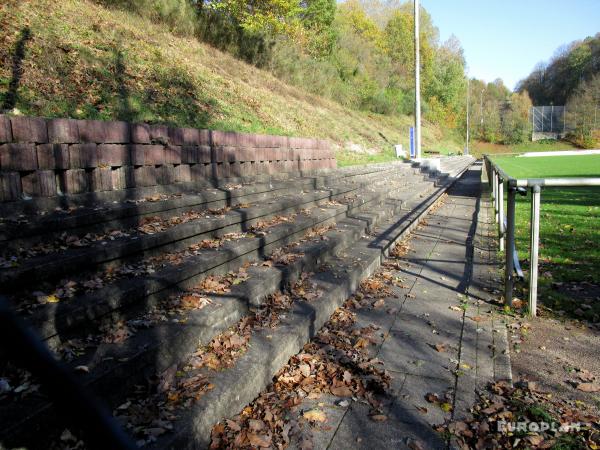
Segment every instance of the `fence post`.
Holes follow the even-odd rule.
[[[496,171],[494,175],[495,199],[494,205],[495,209],[495,219],[497,224],[499,224],[499,213],[498,215],[499,207],[499,175]]]
[[[504,217],[504,181],[499,177],[498,190],[498,212],[499,220],[498,224],[499,236],[499,243],[500,251],[504,250],[505,246],[504,247],[505,242]]]
[[[534,185],[532,189],[531,218],[530,270],[529,303],[529,314],[534,317],[537,315],[537,298],[538,276],[538,263],[539,241],[540,204],[541,196],[541,189],[539,185]]]
[[[507,206],[507,237],[505,257],[505,291],[504,296],[506,305],[512,306],[514,275],[514,263],[512,251],[515,245],[515,215],[516,191],[516,187],[510,186],[510,181],[508,185]]]

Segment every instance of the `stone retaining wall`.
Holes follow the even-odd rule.
[[[336,164],[335,156],[328,141],[314,139],[250,134],[129,123],[66,119],[48,119],[29,117],[0,115],[0,202],[13,201],[25,198],[77,194],[217,179],[334,168]]]

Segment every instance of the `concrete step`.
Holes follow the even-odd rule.
[[[341,254],[327,260],[329,269],[313,274],[308,282],[321,294],[318,299],[309,301],[296,299],[276,329],[262,329],[254,331],[247,351],[238,359],[233,367],[217,375],[209,370],[201,369],[200,373],[207,376],[214,385],[213,389],[207,391],[191,408],[187,408],[173,424],[172,432],[161,437],[149,448],[166,449],[208,448],[212,428],[220,419],[237,414],[269,384],[277,371],[311,339],[336,310],[357,288],[361,281],[372,274],[396,243],[415,227],[452,183],[454,178],[449,176],[420,207],[401,217],[393,217],[380,226],[386,233],[375,237],[363,237]],[[454,176],[463,171],[456,167]],[[195,376],[196,372],[188,372],[186,376]]]
[[[94,345],[68,363],[71,367],[86,366],[90,373],[81,373],[82,380],[113,409],[122,404],[148,380],[183,364],[197,348],[245,317],[249,317],[265,305],[265,299],[310,273],[309,283],[313,283],[322,294],[316,301],[294,301],[291,310],[283,314],[277,327],[253,331],[247,352],[238,359],[233,367],[222,372],[209,374],[215,387],[188,408],[176,412],[180,417],[175,423],[174,432],[158,439],[155,448],[199,448],[208,442],[211,426],[222,418],[236,413],[260,392],[279,368],[318,330],[336,308],[377,265],[380,258],[438,199],[460,171],[471,161],[454,161],[446,166],[450,176],[416,177],[410,187],[399,181],[381,180],[370,187],[362,185],[355,198],[348,198],[345,204],[331,204],[314,207],[310,215],[298,216],[294,222],[278,225],[267,235],[238,242],[217,251],[206,251],[178,266],[168,267],[148,278],[128,280],[129,286],[116,283],[94,293],[59,303],[45,305],[29,318],[56,349],[70,339],[84,341],[103,322],[113,323],[119,319],[138,324],[136,333],[123,342]],[[34,395],[8,405],[0,404],[0,420],[3,424],[0,441],[9,445],[28,445],[35,449],[46,446],[51,437],[62,432],[60,421],[44,398]],[[153,306],[159,307],[170,295],[191,295],[196,285],[209,274],[223,274],[237,269],[251,260],[256,264],[247,267],[248,279],[231,285],[230,292],[206,295],[211,301],[205,308],[189,311],[170,310],[165,319],[147,326],[141,325]],[[296,255],[285,264],[262,265],[263,259],[283,247],[286,255]],[[327,232],[306,237],[306,231],[322,225],[336,225]],[[149,410],[162,407],[149,401]]]
[[[257,266],[250,268],[251,276],[247,282],[234,286],[230,294],[213,298],[214,303],[205,309],[200,310],[188,317],[183,328],[179,323],[165,323],[139,332],[125,345],[102,345],[89,354],[75,360],[69,364],[74,367],[84,365],[91,369],[88,384],[93,387],[96,393],[106,400],[118,398],[119,388],[129,386],[137,378],[129,374],[144,374],[143,369],[149,365],[159,373],[193,352],[199,342],[208,342],[212,336],[235,323],[242,316],[248,313],[249,307],[261,305],[262,299],[285,285],[294,282],[301,273],[313,270],[327,257],[333,256],[360,238],[368,224],[374,225],[387,214],[376,208],[374,213],[364,212],[361,219],[343,219],[338,222],[336,228],[328,233],[322,238],[313,239],[293,248],[293,252],[301,256],[290,264],[282,267],[269,267]],[[19,428],[19,424],[14,422],[21,415],[12,410],[7,419],[10,428]],[[388,209],[387,216],[391,215],[400,210],[401,202],[397,201],[395,206]],[[165,341],[177,342],[176,350],[166,351]],[[127,374],[126,380],[114,380],[121,373]],[[32,405],[20,405],[31,412]],[[46,408],[39,407],[40,414],[45,414]],[[26,421],[28,428],[31,424],[29,417]],[[127,362],[121,361],[125,355]]]
[[[166,217],[189,210],[217,209],[241,203],[250,203],[303,190],[315,190],[334,183],[354,183],[364,181],[376,174],[381,174],[401,168],[409,172],[409,166],[396,164],[386,168],[370,168],[366,170],[345,171],[341,170],[313,177],[299,177],[265,183],[256,182],[244,185],[228,183],[216,188],[211,187],[193,191],[184,186],[178,191],[144,197],[133,194],[122,201],[106,202],[97,201],[87,207],[83,206],[75,207],[71,210],[62,208],[58,211],[34,211],[29,214],[3,214],[4,219],[0,224],[0,246],[5,250],[25,248],[66,232],[70,235],[83,236],[88,233],[106,232],[118,228],[137,226],[143,217],[150,216]]]
[[[221,216],[213,217],[209,215],[169,228],[162,232],[150,235],[138,233],[124,239],[102,240],[83,248],[68,248],[64,250],[36,256],[20,261],[17,267],[0,270],[0,281],[6,289],[21,284],[24,279],[32,282],[61,277],[70,272],[89,270],[97,266],[108,265],[115,267],[126,262],[126,258],[138,255],[148,257],[159,252],[185,248],[203,239],[210,238],[233,232],[244,232],[261,220],[267,220],[277,215],[290,214],[315,205],[322,201],[334,200],[354,194],[363,188],[374,188],[398,177],[410,182],[413,178],[404,176],[403,171],[386,171],[370,182],[337,185],[324,189],[293,195],[283,195],[268,202],[261,202],[231,211]]]

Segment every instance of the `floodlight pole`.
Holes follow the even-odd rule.
[[[414,36],[415,44],[415,154],[417,159],[421,159],[421,116],[420,93],[420,50],[419,37],[420,39],[419,30],[419,0],[414,0],[414,24],[415,38]]]
[[[470,123],[470,80],[467,76],[467,97],[466,118],[466,145],[465,154],[469,155],[469,141],[470,137],[469,133]]]

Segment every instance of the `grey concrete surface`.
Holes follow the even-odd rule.
[[[368,406],[353,401],[340,421],[336,418],[336,429],[328,432],[325,440],[318,430],[314,431],[315,448],[340,449],[358,449],[445,448],[450,445],[432,427],[447,420],[465,418],[476,399],[476,389],[491,381],[511,378],[505,327],[488,302],[498,277],[493,238],[493,225],[489,204],[481,194],[481,166],[475,165],[451,188],[441,207],[429,214],[408,240],[409,250],[404,257],[399,258],[401,267],[396,273],[409,288],[400,289],[400,306],[394,316],[380,316],[368,310],[357,311],[357,327],[370,323],[380,327],[384,337],[373,354],[381,360],[394,379],[390,391],[385,397],[383,411],[387,418],[383,423],[370,420]],[[442,401],[433,404],[425,398],[428,393],[437,394]],[[387,298],[385,302],[391,304],[398,299]],[[435,349],[436,344],[444,345],[442,351]]]

